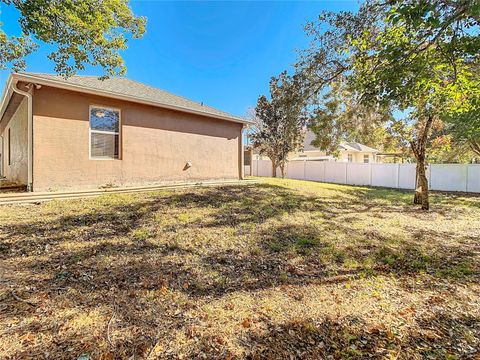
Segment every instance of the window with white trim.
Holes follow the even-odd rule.
[[[370,162],[369,155],[370,154],[364,154],[364,163],[369,163]]]
[[[353,155],[351,154],[347,154],[347,159],[349,163],[352,163],[353,161]]]
[[[115,109],[106,108],[95,106],[90,106],[90,159],[119,159],[120,121],[120,111]]]

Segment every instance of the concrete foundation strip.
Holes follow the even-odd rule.
[[[59,199],[74,199],[96,197],[107,194],[117,194],[143,192],[149,192],[172,189],[202,187],[229,185],[229,186],[238,185],[248,185],[258,183],[258,180],[234,180],[230,181],[216,181],[190,182],[170,184],[160,185],[154,185],[134,187],[126,187],[98,189],[79,191],[52,192],[8,193],[0,194],[0,205],[23,204],[44,202]]]

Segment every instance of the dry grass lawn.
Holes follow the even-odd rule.
[[[412,193],[391,190],[343,186],[287,180],[264,180],[262,184],[193,189],[129,195],[108,195],[93,199],[61,201],[25,206],[4,206],[0,208],[0,359],[83,359],[202,358],[335,359],[339,358],[436,359],[480,358],[480,197],[445,194],[433,194],[431,212],[422,212],[410,204]]]

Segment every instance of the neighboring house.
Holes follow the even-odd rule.
[[[356,142],[342,143],[339,147],[339,156],[335,157],[326,153],[326,152],[314,147],[311,143],[315,138],[314,133],[308,130],[305,135],[303,150],[293,154],[289,158],[289,160],[327,161],[351,162],[360,163],[374,163],[378,162],[377,159],[378,150]]]
[[[0,174],[3,178],[23,184],[34,191],[164,183],[168,182],[219,179],[241,179],[243,175],[243,154],[242,131],[248,121],[210,107],[125,78],[113,78],[102,81],[92,76],[75,76],[65,79],[56,75],[29,73],[15,73],[10,76],[0,104]]]

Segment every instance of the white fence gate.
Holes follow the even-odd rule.
[[[302,180],[308,180],[341,184],[374,186],[404,189],[415,189],[415,164],[372,164],[337,162],[303,161],[289,161],[286,167],[286,178]],[[427,173],[430,189],[435,190],[471,192],[480,192],[480,164],[431,164],[428,168]],[[253,175],[267,177],[272,176],[271,162],[267,160],[253,160]],[[276,176],[280,176],[279,168]]]

